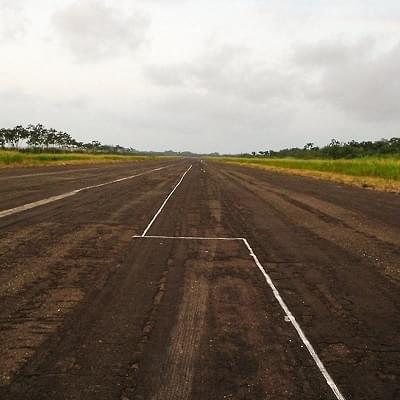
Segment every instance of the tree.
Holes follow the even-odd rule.
[[[91,151],[94,152],[100,150],[101,147],[101,143],[98,141],[92,141],[92,142],[84,144],[83,146],[87,151]]]
[[[18,140],[17,142],[17,146],[16,147],[18,148],[20,141],[23,141],[28,139],[30,134],[28,130],[24,127],[20,125],[17,125],[14,129],[16,135]]]
[[[28,128],[29,132],[30,132],[28,140],[28,145],[32,146],[33,148],[37,148],[42,147],[45,143],[47,135],[47,131],[42,124],[38,124],[36,125],[29,125]]]
[[[54,146],[57,142],[57,134],[56,136],[57,131],[55,129],[51,128],[48,131],[47,129],[43,140],[46,147],[48,149],[50,145],[54,147]]]
[[[306,144],[303,149],[307,151],[310,150],[312,150],[314,147],[314,143],[310,142]]]
[[[4,129],[4,137],[5,143],[11,145],[11,147],[15,147],[18,141],[16,134],[16,132],[12,129]]]
[[[4,149],[6,141],[5,138],[5,130],[6,129],[2,128],[0,130],[0,145],[2,149]]]

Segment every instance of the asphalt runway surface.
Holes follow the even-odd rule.
[[[191,159],[102,166],[0,170],[0,399],[106,399],[127,400],[160,399],[372,399],[400,399],[400,196],[305,178]]]

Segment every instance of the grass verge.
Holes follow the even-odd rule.
[[[315,160],[285,159],[266,159],[225,157],[223,158],[212,158],[216,161],[245,166],[267,169],[282,173],[305,176],[333,181],[368,188],[388,191],[400,193],[400,159],[378,158],[371,158],[348,160]]]
[[[160,159],[164,157],[148,156],[113,155],[103,154],[75,153],[33,153],[13,151],[4,150],[0,150],[0,168],[24,167],[37,166],[60,165],[89,164],[114,163],[119,162],[130,162]]]

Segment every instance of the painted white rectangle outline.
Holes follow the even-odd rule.
[[[154,235],[152,236],[136,235],[132,238],[141,239],[149,239],[194,240],[202,240],[207,241],[211,240],[222,241],[241,241],[248,250],[251,257],[256,265],[263,275],[268,285],[271,289],[276,300],[277,300],[285,315],[295,329],[302,342],[308,351],[337,400],[346,400],[316,352],[314,348],[302,329],[294,316],[280,294],[279,291],[273,282],[270,276],[263,267],[246,238],[216,237],[202,237],[180,236],[158,236]]]

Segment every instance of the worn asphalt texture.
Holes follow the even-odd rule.
[[[379,400],[400,399],[400,196],[300,177],[191,159],[96,166],[0,170],[0,212],[77,189],[164,167],[135,178],[80,192],[70,197],[0,218],[0,399],[85,399],[92,400],[197,399],[264,399],[336,399],[294,328],[285,315],[242,241],[194,240],[132,237],[141,234],[188,167],[193,166],[149,230],[148,235],[246,238],[345,398]]]

